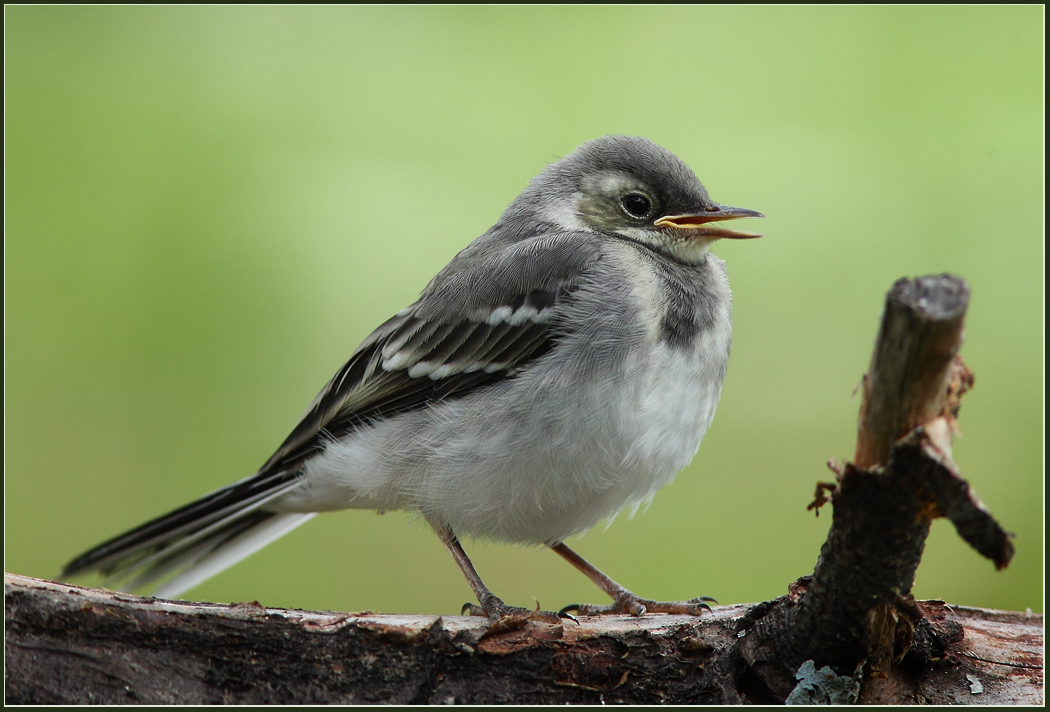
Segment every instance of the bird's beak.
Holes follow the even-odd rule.
[[[748,239],[761,237],[761,234],[730,230],[719,226],[708,225],[709,223],[740,218],[761,218],[765,216],[757,211],[715,204],[701,213],[664,216],[655,221],[655,226],[689,231],[692,236],[710,239]]]

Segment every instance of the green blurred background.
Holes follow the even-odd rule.
[[[714,250],[727,261],[735,296],[735,343],[720,410],[695,461],[647,509],[569,542],[610,575],[645,596],[676,599],[706,594],[730,603],[771,599],[812,569],[831,517],[806,512],[816,481],[830,479],[825,460],[852,456],[859,380],[868,363],[885,292],[898,277],[950,271],[967,277],[973,290],[963,354],[978,380],[964,403],[955,459],[990,509],[1017,537],[1016,561],[1001,573],[961,542],[948,522],[936,522],[915,584],[915,595],[964,605],[1043,610],[1043,468],[1042,7],[818,7],[208,8],[6,7],[5,569],[50,578],[85,548],[254,471],[269,456],[319,389],[374,326],[413,300],[436,270],[492,223],[532,176],[585,140],[611,133],[644,134],[693,166],[717,201],[764,211],[761,241],[718,244]],[[471,593],[435,536],[405,513],[328,513],[186,595],[192,598],[321,609],[452,614]],[[483,578],[510,603],[556,608],[577,601],[605,602],[592,584],[547,550],[467,542]]]

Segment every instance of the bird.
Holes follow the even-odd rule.
[[[96,570],[121,591],[155,586],[156,597],[176,597],[321,513],[345,508],[414,511],[429,523],[467,580],[477,600],[461,610],[496,621],[537,612],[506,603],[487,588],[464,549],[459,537],[547,546],[587,576],[613,600],[608,605],[572,604],[547,616],[665,613],[701,614],[713,598],[654,602],[626,589],[564,544],[566,539],[652,496],[692,460],[713,418],[722,389],[731,347],[732,299],[724,261],[708,252],[715,240],[761,237],[716,224],[724,220],[765,217],[759,212],[715,203],[693,171],[672,152],[640,136],[610,135],[584,143],[534,177],[493,226],[457,254],[426,286],[419,299],[375,329],[322,389],[288,437],[257,472],[90,549],[64,567],[65,578]]]

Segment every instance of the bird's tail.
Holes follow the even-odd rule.
[[[316,513],[283,513],[266,511],[265,505],[300,485],[294,474],[286,472],[263,472],[230,485],[110,540],[86,552],[66,565],[62,575],[67,576],[97,570],[105,576],[107,586],[124,590],[144,589],[169,576],[153,593],[161,597],[175,597],[248,556],[313,517]]]

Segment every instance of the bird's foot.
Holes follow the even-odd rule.
[[[638,617],[648,613],[659,613],[682,614],[699,616],[703,613],[711,610],[709,603],[718,603],[711,597],[699,597],[684,601],[657,601],[641,598],[625,589],[615,596],[613,603],[607,605],[579,604],[571,604],[562,608],[558,614],[566,614],[573,611],[580,616],[609,615],[622,615],[627,614]]]
[[[559,624],[567,620],[575,621],[574,617],[565,611],[553,612],[540,610],[539,605],[534,609],[506,605],[500,598],[493,596],[483,601],[481,606],[468,602],[462,607],[461,614],[468,614],[472,616],[487,617],[497,626],[501,629],[510,629],[521,626],[530,621],[538,621]]]

